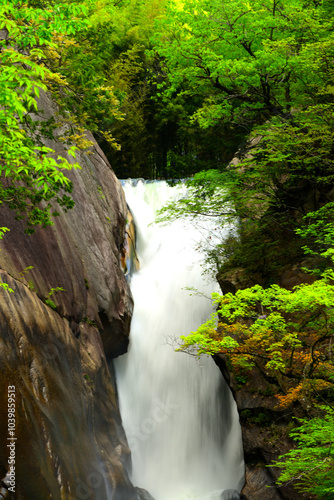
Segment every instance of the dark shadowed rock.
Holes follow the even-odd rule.
[[[126,351],[133,303],[129,289],[120,266],[120,251],[123,244],[126,215],[126,206],[122,189],[102,152],[95,143],[91,155],[79,154],[78,160],[83,169],[68,173],[74,184],[75,208],[57,219],[54,226],[38,230],[32,235],[25,235],[23,221],[15,221],[13,213],[1,206],[0,225],[11,228],[0,244],[0,278],[14,289],[13,295],[0,289],[0,436],[0,477],[3,481],[0,496],[22,500],[75,500],[98,499],[137,500],[137,494],[128,477],[127,469],[130,465],[130,456],[118,409],[113,376],[106,361]],[[8,486],[7,409],[7,386],[15,386],[16,402],[16,490],[14,495],[5,492]],[[50,296],[56,305],[55,311],[44,302],[51,288],[63,287],[66,292],[58,292]],[[43,95],[46,119],[54,112],[53,104]],[[64,155],[63,147],[57,143],[45,142],[60,154]],[[29,265],[33,268],[24,272]]]
[[[37,295],[2,271],[0,277],[14,289],[14,294],[3,292],[0,312],[1,332],[1,364],[0,385],[2,389],[0,431],[1,436],[7,436],[6,397],[8,385],[16,387],[16,470],[17,498],[42,500],[50,498],[61,499],[61,491],[67,492],[67,499],[96,498],[107,499],[108,488],[133,490],[125,469],[129,461],[129,452],[117,407],[115,394],[99,334],[96,328],[85,324],[80,324],[80,334],[78,339],[74,336],[68,320],[41,302]],[[1,477],[6,476],[8,451],[3,438],[0,445],[1,467]]]
[[[137,493],[137,500],[154,500],[154,498],[145,490],[141,488],[136,487],[135,489]]]
[[[288,497],[282,495],[280,491],[276,488],[273,476],[264,466],[262,468],[249,466],[246,466],[246,471],[247,483],[244,490],[249,500],[255,499],[268,500],[281,500]],[[302,497],[294,497],[297,498],[304,498]]]
[[[275,395],[278,390],[277,386],[262,376],[259,371],[253,369],[249,374],[245,383],[239,386],[231,373],[230,381],[233,388],[241,420],[244,456],[246,467],[246,483],[241,492],[250,500],[278,500],[282,499],[289,500],[310,500],[315,497],[309,494],[298,492],[292,482],[284,486],[277,486],[276,482],[280,474],[279,468],[270,465],[279,458],[278,457],[289,451],[293,446],[293,441],[289,437],[290,425],[292,414],[291,408],[285,409],[279,407]],[[304,416],[297,407],[293,409],[297,417]]]
[[[220,353],[213,356],[214,360],[230,388],[236,401],[240,417],[242,432],[244,456],[246,467],[246,482],[242,492],[250,500],[296,500],[311,500],[316,498],[308,493],[302,493],[296,490],[293,480],[284,485],[277,487],[276,482],[280,475],[280,469],[270,465],[282,455],[286,453],[295,445],[290,436],[292,417],[302,418],[307,416],[303,409],[297,405],[285,409],[279,407],[276,395],[279,391],[276,381],[264,370],[253,369],[241,384],[228,369],[225,356]],[[264,285],[263,277],[254,273],[250,276],[246,274],[244,269],[238,268],[217,277],[223,293],[233,292],[258,284]],[[310,283],[314,281],[314,276],[303,274],[302,267],[308,267],[306,261],[299,266],[290,264],[283,267],[278,282],[280,286],[290,289],[305,282]]]

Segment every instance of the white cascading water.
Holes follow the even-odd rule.
[[[210,357],[197,358],[175,351],[170,344],[169,338],[188,334],[209,318],[212,311],[211,301],[207,297],[190,295],[186,287],[192,287],[210,297],[212,292],[217,290],[215,282],[203,277],[201,265],[202,256],[198,250],[198,239],[203,237],[194,226],[184,220],[178,220],[166,226],[150,225],[155,219],[156,211],[168,201],[180,195],[180,190],[162,181],[152,183],[125,181],[124,188],[128,204],[134,216],[137,229],[137,251],[140,262],[140,270],[132,276],[131,285],[135,306],[131,329],[129,352],[115,361],[116,374],[122,420],[132,454],[132,484],[148,490],[155,500],[218,499],[224,489],[240,490],[243,484],[244,470],[240,428],[235,402],[219,370]]]

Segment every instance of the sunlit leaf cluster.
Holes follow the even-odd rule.
[[[214,294],[213,299],[218,308],[215,316],[187,337],[181,337],[182,345],[179,350],[186,350],[194,346],[199,355],[222,353],[227,355],[234,372],[249,370],[255,367],[266,376],[275,380],[278,388],[277,403],[284,407],[301,398],[314,398],[316,394],[324,389],[333,390],[334,378],[334,368],[332,348],[334,325],[334,286],[325,278],[310,284],[303,284],[290,291],[275,285],[265,289],[259,285],[222,296]]]
[[[334,489],[334,478],[333,474],[334,460],[334,450],[333,446],[334,436],[334,412],[333,408],[323,406],[319,408],[324,414],[320,417],[314,418],[310,420],[302,419],[299,422],[300,426],[295,430],[291,432],[291,435],[298,444],[298,448],[292,450],[278,460],[275,464],[283,470],[278,482],[280,484],[285,484],[292,481],[297,484],[300,490],[309,492],[316,495],[316,498],[329,500],[332,498]]]
[[[69,195],[72,190],[72,184],[63,172],[79,165],[72,165],[67,159],[57,156],[52,148],[46,146],[36,138],[37,124],[31,119],[31,114],[36,116],[40,113],[39,104],[40,93],[47,90],[46,79],[52,73],[43,61],[47,48],[54,47],[53,35],[56,31],[66,34],[74,33],[78,12],[82,10],[76,4],[68,5],[64,4],[51,8],[42,9],[29,7],[25,2],[15,0],[11,2],[0,1],[0,28],[2,33],[0,59],[1,68],[0,77],[0,167],[1,171],[0,202],[6,204],[16,212],[18,218],[26,218],[28,225],[27,231],[31,232],[36,225],[46,226],[52,223],[51,216],[58,214],[51,204],[51,199],[66,209],[73,207],[73,202]],[[76,147],[72,146],[67,153],[74,155]]]

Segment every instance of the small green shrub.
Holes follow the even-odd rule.
[[[55,310],[57,307],[54,301],[50,298],[55,292],[64,291],[66,291],[61,287],[54,287],[56,288],[51,288],[51,289],[46,298],[44,302],[50,307]]]

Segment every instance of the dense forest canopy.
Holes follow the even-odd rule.
[[[195,219],[199,215],[215,216],[218,225],[232,219],[238,228],[226,239],[207,249],[208,263],[221,280],[237,269],[246,276],[241,290],[214,298],[218,308],[219,328],[214,318],[184,340],[181,349],[196,348],[198,353],[226,353],[233,370],[240,373],[256,367],[272,379],[277,386],[278,402],[284,406],[296,404],[313,409],[312,417],[293,432],[299,446],[280,465],[284,470],[282,481],[297,477],[301,487],[321,498],[333,498],[333,399],[334,370],[332,355],[333,330],[334,158],[334,4],[332,0],[163,0],[91,0],[75,1],[49,0],[0,0],[0,166],[1,170],[0,201],[16,211],[16,217],[26,219],[28,233],[40,225],[50,225],[59,205],[70,210],[72,185],[63,172],[79,165],[55,156],[54,149],[45,147],[44,138],[62,140],[73,157],[78,149],[90,151],[85,131],[91,130],[120,178],[135,177],[174,179],[188,178],[190,196],[161,214],[161,221],[184,215]],[[309,282],[291,290],[277,286],[284,268],[295,265],[303,268]],[[39,97],[45,92],[51,94],[58,107],[57,115],[46,121]],[[1,238],[7,228],[0,228]]]

